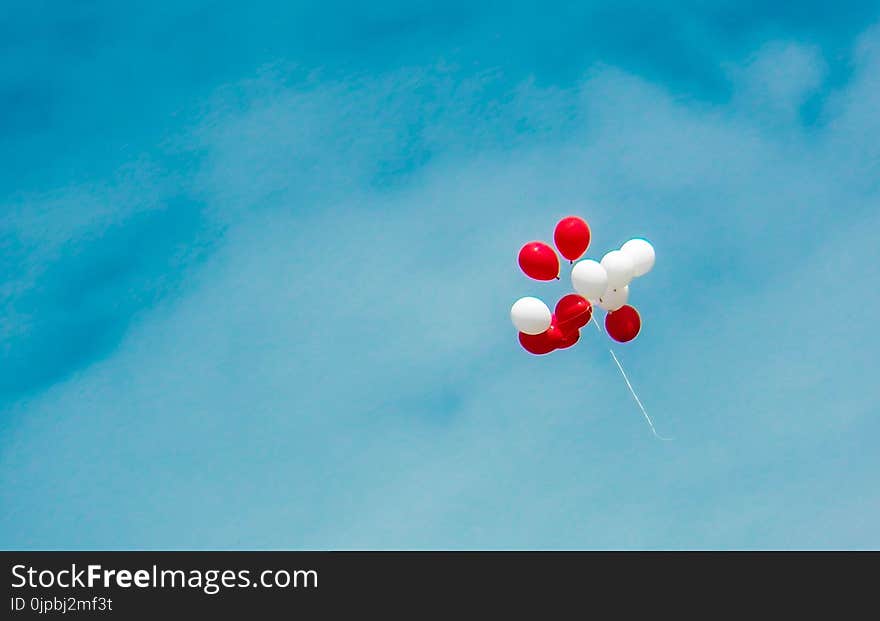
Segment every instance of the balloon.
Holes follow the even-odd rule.
[[[559,260],[554,250],[548,245],[542,242],[530,242],[523,246],[518,255],[518,261],[520,266],[524,273],[533,279],[547,281],[555,279],[558,277],[560,270]]]
[[[627,303],[629,290],[628,286],[617,289],[608,289],[597,301],[597,305],[609,312],[616,311]]]
[[[546,304],[539,299],[532,297],[523,297],[515,302],[511,309],[511,319],[517,330],[529,335],[537,335],[547,330],[551,324],[552,316],[550,311]]]
[[[552,324],[546,333],[548,340],[558,349],[570,347],[578,341],[579,337],[579,328],[575,327],[571,324],[561,325],[555,313],[552,318]]]
[[[580,329],[572,327],[565,329],[559,326],[560,336],[555,337],[556,347],[559,349],[564,349],[572,346],[579,341],[580,333]]]
[[[605,316],[605,324],[606,331],[610,337],[617,341],[622,343],[631,341],[637,336],[640,330],[640,317],[636,309],[629,305],[625,305]]]
[[[560,338],[554,334],[554,339],[550,335],[550,328],[548,330],[537,335],[530,335],[520,332],[518,336],[521,346],[529,352],[538,355],[548,354],[556,349]]]
[[[560,328],[564,331],[581,328],[589,323],[592,313],[592,308],[590,302],[585,298],[576,294],[569,294],[560,299],[557,303],[555,309],[555,317]]]
[[[646,240],[639,238],[635,238],[624,243],[620,250],[625,254],[629,256],[633,263],[634,268],[633,273],[633,277],[638,277],[650,272],[654,265],[655,261],[655,252],[653,246]]]
[[[605,291],[608,287],[608,276],[604,267],[597,261],[590,259],[586,259],[575,264],[571,273],[572,287],[580,294],[590,300],[597,300]]]
[[[567,259],[574,261],[581,257],[588,247],[590,242],[590,230],[588,224],[581,218],[572,216],[561,219],[556,226],[554,233],[554,241],[557,248],[562,255]]]
[[[618,289],[629,284],[633,277],[634,266],[631,258],[626,254],[618,250],[614,250],[609,252],[602,257],[601,264],[605,269],[607,273],[607,287],[610,289]]]

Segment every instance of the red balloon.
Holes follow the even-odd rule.
[[[590,302],[585,298],[576,294],[569,294],[560,299],[557,303],[555,309],[555,315],[561,328],[566,329],[571,328],[578,329],[587,325],[592,317],[592,310]]]
[[[571,324],[563,325],[559,323],[557,315],[553,314],[551,326],[546,332],[549,340],[554,344],[556,349],[562,349],[570,347],[578,341],[580,335],[579,328]]]
[[[522,247],[519,253],[518,260],[520,266],[524,273],[533,279],[547,281],[555,279],[559,276],[560,266],[558,257],[553,249],[548,245],[542,242],[530,242]]]
[[[556,338],[551,338],[550,333],[553,327],[552,326],[546,331],[536,335],[531,335],[519,332],[519,341],[523,348],[532,354],[541,355],[550,353],[556,349]]]
[[[578,328],[573,328],[566,330],[560,329],[562,333],[562,338],[557,341],[556,347],[559,349],[564,349],[572,346],[579,341],[580,331]]]
[[[617,310],[607,314],[605,320],[605,328],[610,337],[619,342],[624,343],[633,340],[639,333],[641,324],[639,314],[636,309],[626,304]]]
[[[561,254],[567,259],[574,261],[581,257],[587,249],[590,243],[591,236],[588,224],[581,218],[572,216],[561,219],[556,226],[554,234],[554,239],[556,246]]]

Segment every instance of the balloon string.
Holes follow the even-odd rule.
[[[613,350],[609,347],[608,351],[618,368],[631,394],[641,411],[645,419],[649,425],[653,434],[659,439],[667,441],[672,439],[660,435],[656,430],[652,420],[646,410],[633,387],[624,370],[622,365],[616,356]],[[604,333],[599,325],[594,314],[592,320],[600,334]]]

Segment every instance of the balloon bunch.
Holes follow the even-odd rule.
[[[629,296],[629,285],[634,278],[642,276],[654,268],[655,252],[651,243],[639,238],[629,240],[619,249],[608,252],[598,261],[591,259],[579,260],[590,245],[591,233],[588,224],[581,218],[570,216],[559,221],[554,232],[554,243],[560,254],[572,263],[571,282],[575,292],[559,299],[553,313],[544,302],[534,297],[525,297],[516,301],[511,310],[511,318],[519,333],[519,341],[525,350],[539,355],[570,347],[579,340],[580,329],[590,323],[594,305],[606,311],[605,330],[611,338],[622,343],[633,340],[640,332],[641,319],[635,308],[627,304]],[[518,262],[525,275],[537,280],[548,281],[560,278],[560,261],[554,249],[544,242],[535,241],[525,244],[519,252]]]

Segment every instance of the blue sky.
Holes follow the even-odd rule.
[[[877,405],[878,229],[880,224],[880,6],[877,2],[800,3],[792,9],[759,2],[383,3],[154,2],[137,10],[114,2],[57,3],[7,2],[0,31],[0,548],[429,548],[696,549],[880,548],[880,412]],[[657,267],[633,286],[631,300],[644,317],[640,337],[616,349],[667,443],[653,438],[597,334],[585,333],[576,348],[531,358],[520,349],[507,314],[513,300],[527,294],[553,301],[568,285],[529,282],[515,267],[516,251],[527,240],[550,237],[555,220],[574,212],[592,223],[594,258],[633,236],[648,236],[658,250]]]

